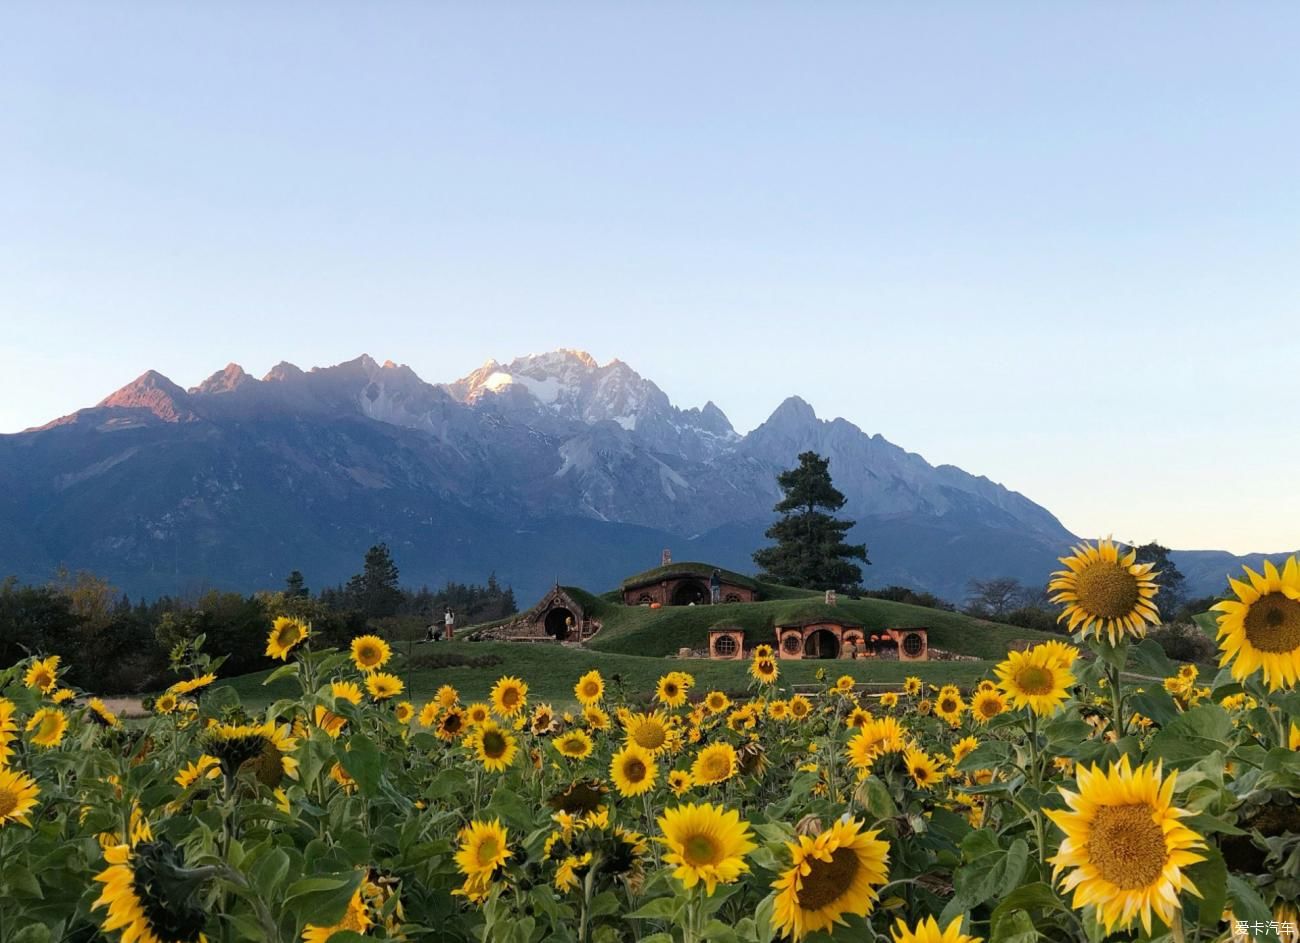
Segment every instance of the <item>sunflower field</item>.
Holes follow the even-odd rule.
[[[1220,668],[1172,664],[1145,631],[1159,621],[1156,574],[1108,541],[1077,547],[1050,585],[1071,637],[1010,653],[989,677],[968,691],[910,679],[898,690],[866,693],[832,672],[806,691],[783,686],[781,663],[766,645],[754,650],[747,691],[699,690],[688,670],[666,670],[654,690],[616,696],[596,670],[574,679],[573,701],[556,707],[530,699],[527,679],[505,675],[487,692],[442,687],[427,704],[408,701],[384,639],[362,635],[345,651],[314,648],[310,625],[277,618],[266,647],[302,692],[255,712],[245,708],[198,645],[176,661],[180,680],[153,699],[147,720],[123,722],[99,699],[61,684],[58,659],[33,657],[0,673],[0,941],[355,943],[383,940],[769,943],[825,939],[930,943],[1138,940],[1298,943],[1300,916],[1300,565],[1292,558],[1232,582],[1234,597],[1218,604]]]

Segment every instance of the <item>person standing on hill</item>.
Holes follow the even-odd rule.
[[[454,612],[450,606],[445,608],[444,619],[444,623],[445,629],[444,638],[449,641],[453,639],[454,635],[454,630],[455,616]]]
[[[711,604],[718,604],[720,601],[721,587],[721,576],[720,569],[714,568],[711,575],[710,580]]]

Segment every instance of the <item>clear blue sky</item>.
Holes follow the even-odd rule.
[[[15,431],[92,403],[151,366],[190,386],[233,359],[258,375],[283,358],[307,367],[369,354],[408,363],[429,381],[451,380],[490,358],[571,345],[628,361],[683,406],[714,399],[742,430],[756,425],[790,392],[928,457],[992,477],[1048,506],[1074,531],[1195,547],[1273,551],[1300,546],[1300,79],[1300,8],[1293,3],[379,3],[13,3],[0,11],[0,431]]]

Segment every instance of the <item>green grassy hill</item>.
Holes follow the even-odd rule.
[[[745,629],[747,646],[764,642],[775,644],[774,625],[825,615],[863,624],[869,633],[889,628],[927,627],[932,647],[985,659],[1001,659],[1012,640],[1059,637],[1033,630],[1004,625],[956,613],[881,600],[841,598],[835,607],[826,607],[820,594],[805,593],[789,598],[768,599],[761,602],[666,608],[631,607],[588,596],[582,601],[591,608],[589,613],[604,624],[588,647],[602,652],[655,656],[675,655],[681,647],[704,648],[708,629],[719,622],[738,625]]]
[[[774,641],[775,624],[829,615],[864,625],[868,633],[889,628],[926,627],[933,647],[981,660],[905,662],[872,659],[780,661],[780,687],[814,682],[820,668],[832,678],[848,673],[861,682],[897,685],[909,674],[937,684],[951,682],[966,686],[991,675],[993,663],[1003,658],[1013,640],[1061,638],[1045,633],[974,618],[961,614],[881,600],[840,598],[837,607],[826,607],[821,594],[760,583],[763,602],[653,609],[621,605],[617,591],[597,597],[577,587],[564,587],[604,626],[585,648],[547,643],[473,641],[474,631],[500,622],[464,627],[455,641],[426,645],[395,644],[394,670],[408,686],[404,697],[418,704],[430,698],[442,683],[456,686],[465,701],[483,700],[501,675],[521,676],[530,686],[530,697],[564,709],[575,705],[572,689],[579,675],[595,667],[608,679],[619,678],[629,698],[640,698],[652,691],[659,676],[677,668],[694,673],[699,691],[717,688],[738,694],[747,688],[748,661],[676,660],[680,648],[704,649],[709,626],[722,622],[743,627],[748,645]],[[237,690],[245,704],[255,708],[296,691],[296,681],[283,679],[268,687],[261,684],[270,671],[230,679],[227,684]]]

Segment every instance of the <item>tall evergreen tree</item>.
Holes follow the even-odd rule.
[[[856,522],[836,519],[829,514],[842,508],[847,499],[833,486],[829,470],[829,460],[809,450],[799,456],[799,466],[779,474],[777,479],[784,496],[773,509],[783,516],[765,532],[777,545],[758,550],[752,557],[762,571],[759,578],[766,581],[814,589],[832,589],[842,592],[856,588],[861,580],[862,570],[853,560],[869,563],[866,545],[849,545],[843,539]]]
[[[362,612],[369,618],[381,618],[395,615],[404,598],[398,584],[399,572],[386,544],[382,543],[370,548],[366,553],[362,573],[352,576],[345,589],[346,595],[354,607]]]
[[[285,592],[288,597],[304,597],[309,595],[309,591],[305,584],[305,578],[301,572],[295,569],[290,573],[286,579],[286,587]]]

